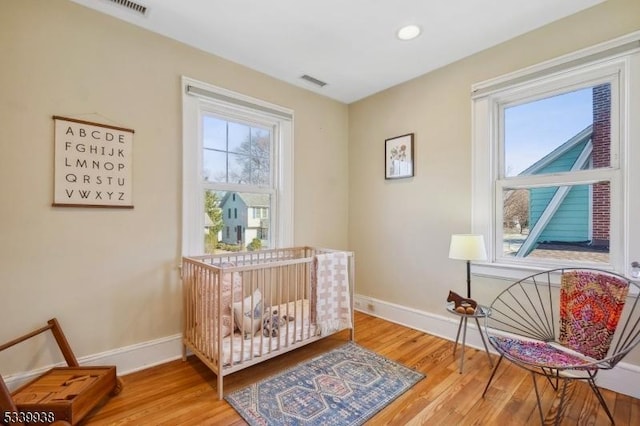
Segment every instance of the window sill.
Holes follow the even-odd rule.
[[[517,265],[506,263],[473,263],[471,266],[471,272],[474,276],[488,278],[497,279],[512,282],[522,279],[540,272],[564,267],[569,268],[594,268],[609,272],[623,276],[633,282],[640,283],[640,278],[635,278],[627,273],[621,273],[614,271],[610,265],[586,265],[582,264],[544,265]]]
[[[587,268],[595,268],[616,273],[609,265],[589,265],[573,263],[561,264],[536,265],[530,264],[530,265],[502,263],[475,263],[471,265],[471,273],[476,276],[512,281],[518,280],[540,272],[565,267],[578,268],[582,267]]]

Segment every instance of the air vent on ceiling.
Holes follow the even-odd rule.
[[[301,78],[311,83],[319,86],[320,87],[324,87],[327,83],[324,82],[320,80],[305,74],[306,75],[301,76]]]
[[[126,8],[143,15],[146,15],[147,11],[148,10],[146,6],[140,4],[129,0],[107,0],[107,1],[118,5]]]

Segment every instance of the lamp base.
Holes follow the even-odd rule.
[[[467,298],[471,298],[471,290],[470,271],[470,261],[468,260],[466,261],[467,271]]]

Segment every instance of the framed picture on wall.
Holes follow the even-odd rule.
[[[132,193],[132,148],[134,130],[115,126],[53,115],[54,123],[54,197],[52,205],[56,207],[96,207],[133,208]]]
[[[392,179],[405,178],[414,176],[414,163],[413,154],[414,134],[410,133],[385,140],[385,179]]]

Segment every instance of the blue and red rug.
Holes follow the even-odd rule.
[[[276,375],[229,394],[225,398],[251,426],[264,425],[273,426],[286,425],[320,425],[324,426],[353,425],[360,425],[425,377],[422,373],[415,371],[366,349],[354,343],[349,343]]]

